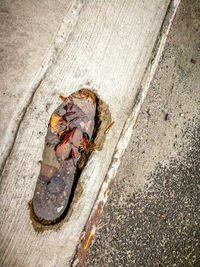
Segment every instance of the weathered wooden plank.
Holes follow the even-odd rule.
[[[34,96],[21,125],[18,134],[13,150],[2,175],[0,190],[1,199],[0,203],[1,217],[1,265],[6,266],[16,265],[25,266],[67,266],[71,261],[85,224],[97,195],[108,169],[115,148],[127,117],[131,111],[136,93],[148,61],[168,5],[169,1],[157,0],[129,1],[114,0],[109,2],[99,1],[88,1],[81,13],[77,24],[65,45],[56,62],[52,65]],[[73,211],[70,217],[57,230],[52,229],[38,234],[33,228],[29,213],[28,202],[32,199],[36,182],[40,167],[38,161],[41,160],[46,128],[50,115],[60,103],[58,97],[59,93],[67,95],[83,87],[86,87],[96,92],[103,101],[108,104],[115,124],[108,134],[102,150],[94,152],[80,178],[80,183],[83,189],[82,193],[73,206]]]

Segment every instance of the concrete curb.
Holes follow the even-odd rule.
[[[82,266],[86,257],[87,252],[92,245],[95,234],[96,229],[103,213],[104,207],[112,191],[112,185],[114,181],[118,169],[120,165],[120,160],[124,153],[127,147],[133,132],[134,127],[136,123],[140,110],[148,92],[151,82],[155,74],[157,68],[165,46],[166,41],[179,5],[182,0],[174,0],[171,4],[168,13],[161,30],[161,35],[155,47],[153,55],[150,61],[141,84],[140,90],[131,114],[128,118],[123,129],[121,136],[115,150],[112,161],[105,179],[103,183],[97,199],[93,208],[90,216],[81,239],[81,243],[79,244],[75,258],[72,264],[73,267],[78,267]]]

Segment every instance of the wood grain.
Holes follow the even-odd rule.
[[[132,0],[92,1],[87,1],[79,17],[78,22],[59,55],[57,59],[49,69],[35,94],[22,122],[11,154],[6,164],[1,178],[0,191],[1,199],[0,204],[1,220],[0,233],[1,231],[0,246],[1,255],[0,259],[1,266],[69,266],[94,202],[107,172],[117,143],[126,120],[132,108],[137,90],[149,59],[158,33],[168,5],[169,1],[157,0],[147,1]],[[83,190],[82,194],[74,206],[73,211],[68,221],[63,224],[57,231],[51,230],[38,233],[33,229],[29,214],[28,202],[32,199],[36,182],[40,168],[38,161],[41,160],[46,129],[51,113],[59,104],[59,94],[68,95],[83,87],[94,90],[101,99],[108,104],[115,124],[107,135],[102,151],[94,152],[80,178]]]

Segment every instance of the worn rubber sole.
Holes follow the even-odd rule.
[[[47,132],[45,139],[45,143],[40,173],[37,181],[33,199],[33,210],[39,222],[46,224],[51,224],[59,221],[68,206],[75,178],[76,177],[77,163],[86,149],[92,137],[95,125],[96,105],[96,98],[95,94],[88,90],[82,89],[66,98],[62,97],[63,102],[53,113],[50,119]]]

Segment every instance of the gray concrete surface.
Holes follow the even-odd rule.
[[[164,53],[158,69],[150,88],[149,93],[141,111],[128,148],[123,156],[112,193],[106,206],[92,246],[87,256],[84,266],[139,266],[200,266],[199,235],[199,218],[200,212],[199,208],[200,172],[200,85],[200,44],[199,40],[200,30],[200,2],[196,0],[182,0],[166,44]]]
[[[77,5],[73,5],[72,13],[78,14],[63,26],[64,41],[61,49],[49,66],[32,93],[21,121],[14,121],[19,127],[12,151],[7,161],[1,176],[0,191],[0,230],[2,234],[0,238],[0,266],[63,266],[70,265],[83,232],[84,228],[107,172],[125,123],[131,112],[144,73],[150,58],[169,4],[169,0],[145,0],[123,1],[119,0],[107,1],[71,1],[75,3],[80,2],[80,12],[77,12]],[[76,190],[77,197],[72,204],[71,211],[61,223],[50,227],[44,226],[39,234],[33,227],[28,204],[32,198],[40,169],[40,161],[42,157],[45,136],[50,116],[60,103],[59,94],[66,96],[81,88],[87,88],[93,90],[109,107],[114,125],[106,136],[102,151],[94,151],[79,179],[80,195]],[[53,42],[53,49],[57,51],[57,47]],[[14,105],[11,99],[10,105]],[[25,104],[23,95],[23,104]]]
[[[14,1],[10,0],[1,0],[0,3],[0,84],[1,88],[0,93],[0,102],[1,106],[0,113],[0,149],[1,153],[0,164],[0,169],[10,149],[20,121],[34,91],[35,81],[36,75],[44,60],[45,56],[49,50],[64,17],[72,4],[72,1],[61,0],[57,1],[53,0],[44,1],[34,0],[33,1],[19,0]]]

